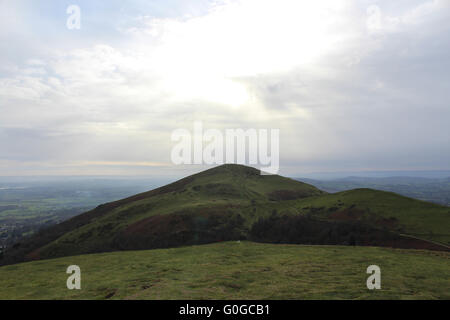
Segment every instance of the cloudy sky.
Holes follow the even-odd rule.
[[[58,1],[54,0],[0,0],[0,175],[38,175],[153,174],[183,170],[172,165],[170,155],[173,144],[170,133],[179,128],[192,129],[194,121],[202,121],[205,128],[253,128],[280,129],[280,155],[281,173],[290,174],[309,172],[379,170],[450,170],[450,0],[345,1],[251,0],[246,1],[158,0],[101,1],[85,0]],[[81,9],[81,29],[67,29],[67,8],[74,3]]]

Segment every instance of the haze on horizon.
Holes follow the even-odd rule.
[[[445,0],[300,1],[236,0],[222,1],[190,0],[150,1],[87,1],[16,0],[0,2],[0,176],[43,175],[125,175],[183,174],[199,167],[175,167],[170,163],[171,133],[179,127],[191,130],[194,121],[202,121],[206,129],[249,128],[280,129],[280,174],[290,175],[305,172],[413,171],[450,170],[450,60],[450,2]],[[66,26],[67,6],[77,4],[81,10],[81,30],[69,30]]]

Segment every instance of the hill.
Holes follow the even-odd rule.
[[[256,212],[255,207],[264,208],[265,203],[282,199],[297,199],[325,193],[310,185],[287,178],[276,176],[260,175],[260,170],[240,165],[223,165],[185,178],[171,184],[121,200],[105,204],[48,229],[25,241],[6,253],[3,263],[87,253],[129,249],[143,249],[238,239],[245,238],[248,229],[257,217],[267,213],[266,208]]]
[[[409,197],[439,204],[446,206],[450,206],[450,178],[432,178],[395,176],[387,177],[360,177],[350,176],[350,177],[328,180],[317,180],[302,178],[296,179],[315,186],[320,189],[331,193],[362,188],[368,188],[385,191],[394,192]]]
[[[0,267],[0,299],[450,299],[450,255],[446,252],[440,252],[367,247],[317,246],[260,244],[248,242],[224,242],[190,247],[95,254],[69,257]],[[381,290],[368,290],[366,286],[366,269],[370,263],[381,267]],[[68,276],[65,272],[67,267],[73,263],[81,267],[81,290],[67,290],[66,281]]]
[[[171,184],[121,200],[105,204],[44,231],[17,245],[6,253],[0,263],[7,264],[23,261],[101,252],[174,247],[223,241],[249,239],[261,242],[319,244],[371,245],[442,250],[448,250],[450,217],[449,208],[408,198],[391,193],[366,189],[359,189],[333,194],[328,194],[308,184],[280,176],[260,175],[257,169],[239,165],[223,165],[185,178]]]
[[[445,206],[414,199],[403,196],[390,192],[368,189],[355,189],[353,190],[345,191],[332,194],[327,194],[320,197],[311,197],[307,199],[302,199],[296,202],[294,206],[301,213],[314,212],[315,216],[340,221],[362,221],[376,227],[390,230],[397,233],[404,234],[427,240],[442,243],[440,244],[450,245],[450,208]]]

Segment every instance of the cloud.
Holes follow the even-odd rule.
[[[0,56],[4,63],[0,71],[0,142],[4,151],[0,158],[18,163],[31,161],[80,163],[101,170],[100,164],[114,163],[119,164],[167,163],[170,156],[170,131],[179,128],[191,128],[194,121],[201,120],[209,128],[281,128],[281,160],[299,170],[307,167],[311,170],[404,166],[447,169],[450,156],[449,131],[446,121],[450,116],[448,79],[450,44],[448,38],[450,12],[448,1],[387,2],[327,1],[317,2],[250,0],[217,2],[204,8],[194,15],[165,16],[141,15],[118,21],[115,34],[93,36],[65,45],[74,34],[64,29],[60,31],[58,41],[49,42],[44,52],[39,44],[28,45],[0,31],[1,50],[10,42],[9,54]],[[22,24],[14,34],[28,34],[30,26]],[[20,21],[22,9],[11,8],[16,21]],[[89,34],[92,23],[83,23],[82,33]],[[13,50],[20,52],[21,59],[13,58]],[[82,14],[88,10],[81,5]]]

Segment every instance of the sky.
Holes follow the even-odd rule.
[[[27,175],[176,175],[200,169],[204,166],[175,166],[171,161],[172,131],[182,128],[192,131],[194,122],[201,121],[205,128],[224,130],[231,128],[280,129],[280,173],[291,175],[312,172],[415,170],[450,170],[450,0],[371,0],[349,1],[248,0],[236,1],[152,0],[106,1],[92,0],[50,1],[0,0],[0,176]],[[81,29],[67,29],[67,9],[72,4],[80,7]]]

